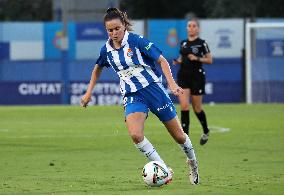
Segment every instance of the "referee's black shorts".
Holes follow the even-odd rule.
[[[188,73],[190,72],[187,72],[179,71],[177,75],[177,82],[180,87],[184,89],[190,89],[191,95],[204,95],[205,93],[205,85],[206,81],[205,72],[202,68],[200,68],[195,71]]]

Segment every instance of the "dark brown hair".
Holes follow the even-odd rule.
[[[125,25],[126,29],[126,30],[131,31],[132,31],[132,27],[131,29],[132,23],[131,25],[130,21],[127,16],[126,12],[123,12],[121,11],[117,8],[108,8],[104,17],[104,24],[108,21],[115,19],[119,19],[122,23],[123,24]]]

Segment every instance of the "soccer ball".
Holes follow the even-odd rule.
[[[158,161],[149,161],[144,167],[142,171],[142,175],[143,179],[147,185],[153,187],[157,187],[161,186],[170,182],[172,178],[172,175],[166,165]]]

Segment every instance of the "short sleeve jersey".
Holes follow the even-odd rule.
[[[125,31],[124,37],[122,41],[121,48],[116,49],[111,46],[111,39],[108,40],[105,45],[101,48],[100,55],[96,63],[99,67],[112,67],[117,74],[120,78],[120,90],[123,96],[124,95],[131,92],[135,92],[147,86],[151,83],[156,82],[161,82],[161,74],[156,68],[155,62],[157,61],[161,54],[161,51],[151,42],[142,36],[141,36]]]
[[[203,40],[199,38],[196,39],[192,41],[186,40],[181,41],[180,49],[180,53],[182,57],[182,61],[180,69],[180,71],[187,72],[191,72],[198,71],[199,68],[202,67],[202,63],[197,61],[193,61],[189,60],[188,55],[189,54],[193,54],[198,57],[202,57],[206,54],[211,52],[210,51],[207,43]]]

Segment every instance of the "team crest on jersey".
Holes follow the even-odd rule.
[[[199,50],[198,49],[197,47],[193,47],[192,50],[193,53],[196,54],[197,54]]]
[[[132,57],[133,55],[133,50],[132,52],[131,48],[128,48],[127,55],[128,57]]]

